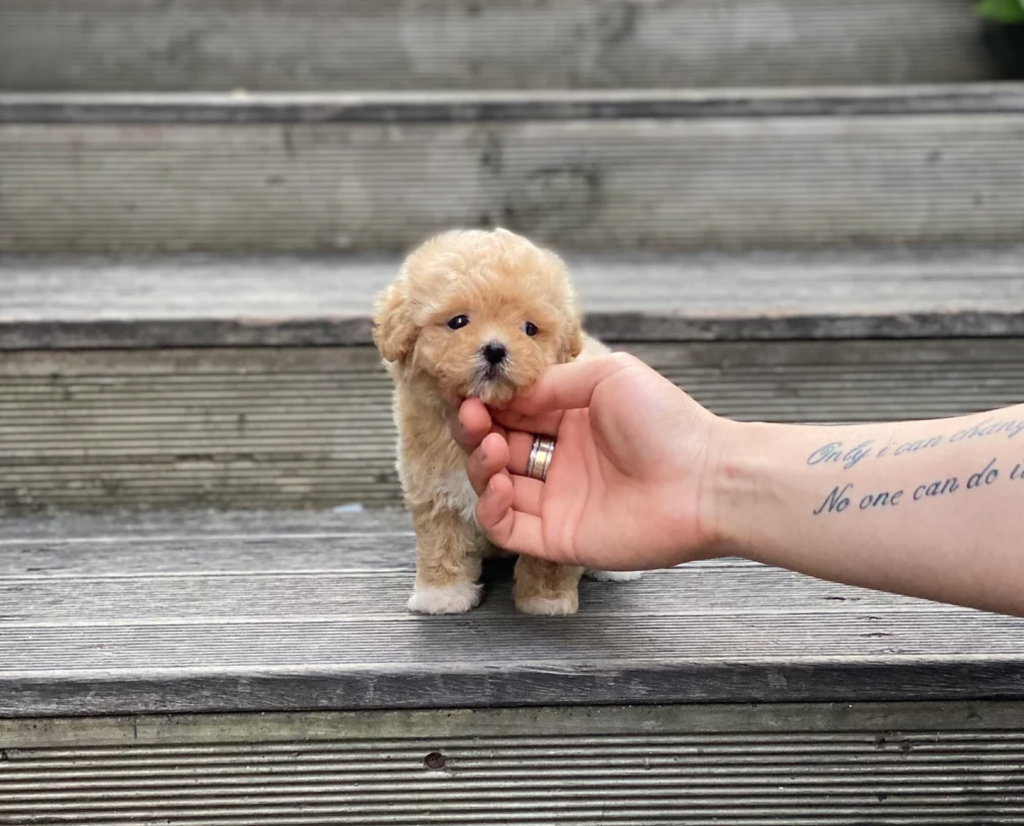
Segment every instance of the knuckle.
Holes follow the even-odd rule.
[[[620,351],[612,354],[610,358],[616,365],[622,368],[628,368],[635,367],[643,363],[639,359],[632,354]]]

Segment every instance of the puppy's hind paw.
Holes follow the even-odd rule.
[[[566,616],[575,614],[578,609],[578,595],[574,592],[553,597],[532,596],[518,599],[515,604],[518,611],[527,614],[549,616]]]
[[[465,613],[476,607],[481,600],[482,584],[470,582],[463,582],[441,587],[417,585],[407,604],[408,609],[413,612],[433,615]]]
[[[591,570],[587,569],[584,575],[591,579],[599,581],[620,582],[626,582],[638,580],[643,576],[642,572],[638,571],[613,571]]]

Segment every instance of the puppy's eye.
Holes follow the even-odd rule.
[[[532,337],[537,335],[539,331],[538,327],[533,323],[528,321],[523,325],[522,329],[524,333],[528,336]]]
[[[448,327],[453,330],[457,330],[467,326],[470,322],[469,317],[463,314],[454,317],[448,321]]]

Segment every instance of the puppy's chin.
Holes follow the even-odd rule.
[[[440,399],[450,407],[457,408],[466,398],[478,398],[486,404],[490,405],[503,406],[509,403],[513,397],[523,390],[505,376],[499,376],[494,378],[476,377],[469,380],[455,383],[440,380],[436,377],[431,377],[435,388],[436,397]]]
[[[475,371],[473,374],[456,383],[439,382],[440,395],[457,406],[466,398],[477,398],[489,405],[502,406],[506,405],[518,394],[528,389],[513,377],[502,371],[489,374],[485,371]]]
[[[520,390],[516,385],[504,378],[486,379],[475,383],[469,395],[478,398],[486,404],[490,405],[503,406],[509,403]]]

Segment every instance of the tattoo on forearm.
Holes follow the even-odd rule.
[[[837,441],[830,442],[816,449],[807,459],[807,464],[811,466],[839,464],[848,471],[865,460],[891,458],[912,454],[950,444],[956,444],[999,435],[1012,439],[1024,431],[1024,419],[987,420],[968,428],[964,428],[950,436],[937,435],[899,444],[890,444],[877,448],[875,440],[868,440],[849,446]]]
[[[998,460],[995,456],[985,467],[970,475],[966,479],[956,476],[922,482],[914,487],[901,488],[896,490],[859,493],[853,483],[834,487],[818,507],[811,512],[817,517],[824,514],[842,513],[856,503],[856,510],[883,510],[932,499],[986,488],[997,483],[1002,477],[1002,472],[997,464]],[[1008,476],[1009,481],[1024,481],[1024,462],[1018,462]]]
[[[1009,481],[1024,481],[1024,462],[1017,463],[1006,477],[994,457],[985,467],[965,478],[957,476],[926,480],[914,486],[893,490],[859,491],[853,482],[835,486],[812,512],[815,516],[844,513],[848,510],[882,510],[986,488],[1007,477]],[[876,440],[867,440],[856,443],[830,442],[816,449],[805,459],[808,466],[841,467],[845,470],[851,470],[862,464],[877,461],[891,461],[903,456],[912,455],[942,447],[1000,436],[1011,440],[1024,432],[1024,419],[996,419],[990,418],[970,427],[964,428],[951,435],[934,435],[899,444],[876,445]]]

